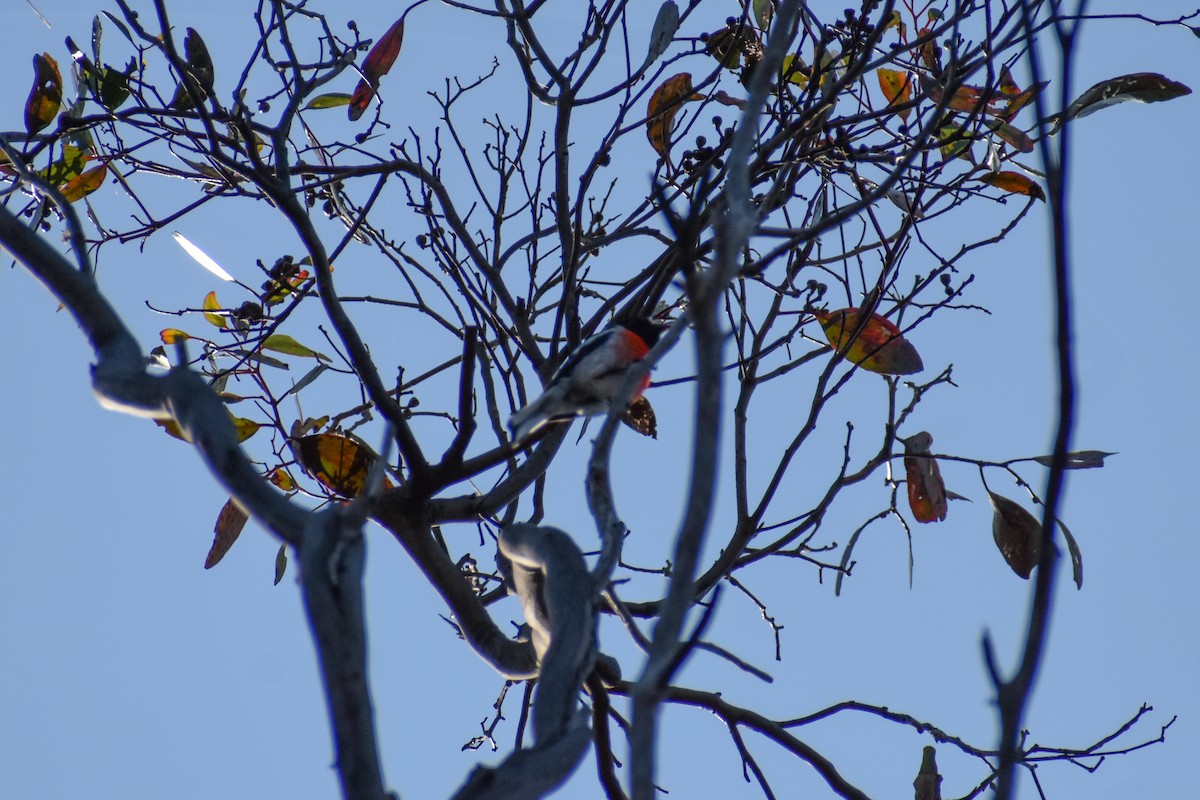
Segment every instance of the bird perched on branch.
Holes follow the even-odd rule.
[[[585,341],[571,354],[555,374],[541,395],[511,416],[508,423],[513,442],[518,443],[547,424],[579,417],[606,413],[630,366],[643,359],[658,340],[663,328],[647,319],[641,318],[613,324]],[[648,373],[629,399],[636,399],[650,384]]]

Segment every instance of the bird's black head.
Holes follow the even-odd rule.
[[[653,348],[657,342],[665,327],[654,322],[647,318],[636,318],[621,322],[622,326],[636,334],[644,340],[649,348]]]

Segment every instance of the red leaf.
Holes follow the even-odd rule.
[[[354,121],[360,118],[374,96],[381,77],[389,71],[398,56],[403,39],[404,29],[404,21],[401,17],[372,48],[362,66],[363,79],[356,88],[351,98],[348,114],[350,120]]]

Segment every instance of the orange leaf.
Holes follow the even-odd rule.
[[[332,492],[343,497],[352,498],[358,496],[364,489],[370,468],[375,458],[374,454],[354,439],[339,433],[323,433],[301,437],[297,442],[298,462],[310,475]],[[389,489],[392,485],[385,475],[384,484]]]
[[[904,105],[911,101],[913,80],[911,74],[906,71],[881,68],[877,71],[880,86],[889,106]],[[906,107],[896,110],[902,120],[907,121],[911,108]]]
[[[101,187],[106,176],[107,166],[103,164],[86,171],[63,184],[59,189],[68,202],[74,202],[90,194]]]
[[[864,320],[862,309],[848,308],[832,312],[816,310],[812,312],[821,325],[828,341],[844,357],[863,368],[876,373],[900,375],[917,373],[923,369],[923,363],[915,348],[901,333],[896,324],[877,314],[872,314]]]
[[[188,334],[181,330],[172,328],[164,329],[160,332],[160,337],[163,343],[169,345],[175,344],[179,342],[184,341],[190,338]]]
[[[230,499],[225,504],[221,510],[214,527],[215,538],[205,561],[204,568],[209,569],[217,564],[224,556],[240,535],[248,518],[247,514]]]
[[[693,93],[691,73],[681,73],[667,79],[653,93],[648,104],[647,136],[653,148],[664,158],[668,158],[669,139],[676,113],[685,101],[702,99],[701,95]]]
[[[1038,184],[1026,176],[1012,171],[1004,171],[997,173],[987,174],[980,178],[981,181],[1009,193],[1020,194],[1045,201],[1045,193]]]
[[[360,118],[374,96],[381,77],[389,71],[398,56],[403,39],[404,29],[404,21],[402,16],[372,48],[362,66],[363,80],[360,81],[351,98],[348,112],[349,120],[354,121]]]
[[[947,513],[947,497],[937,461],[928,456],[932,442],[932,437],[929,433],[922,431],[904,440],[905,450],[904,464],[906,471],[907,492],[911,511],[918,522],[927,523],[944,520]]]
[[[31,135],[48,126],[54,119],[58,112],[62,102],[62,78],[56,61],[47,53],[33,56],[35,79],[25,107],[25,123],[27,132]]]

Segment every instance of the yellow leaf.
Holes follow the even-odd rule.
[[[296,441],[296,448],[299,464],[313,477],[333,493],[349,498],[359,495],[365,487],[370,468],[375,459],[374,453],[351,437],[338,433],[323,433],[305,436]],[[385,476],[384,486],[390,488],[392,484]]]
[[[225,330],[228,326],[227,319],[223,316],[212,312],[219,310],[223,308],[217,299],[215,291],[210,291],[205,297],[203,302],[204,316],[207,321],[214,326]]]
[[[328,357],[301,344],[292,337],[282,334],[273,334],[265,339],[262,343],[261,348],[298,356],[329,360]]]

